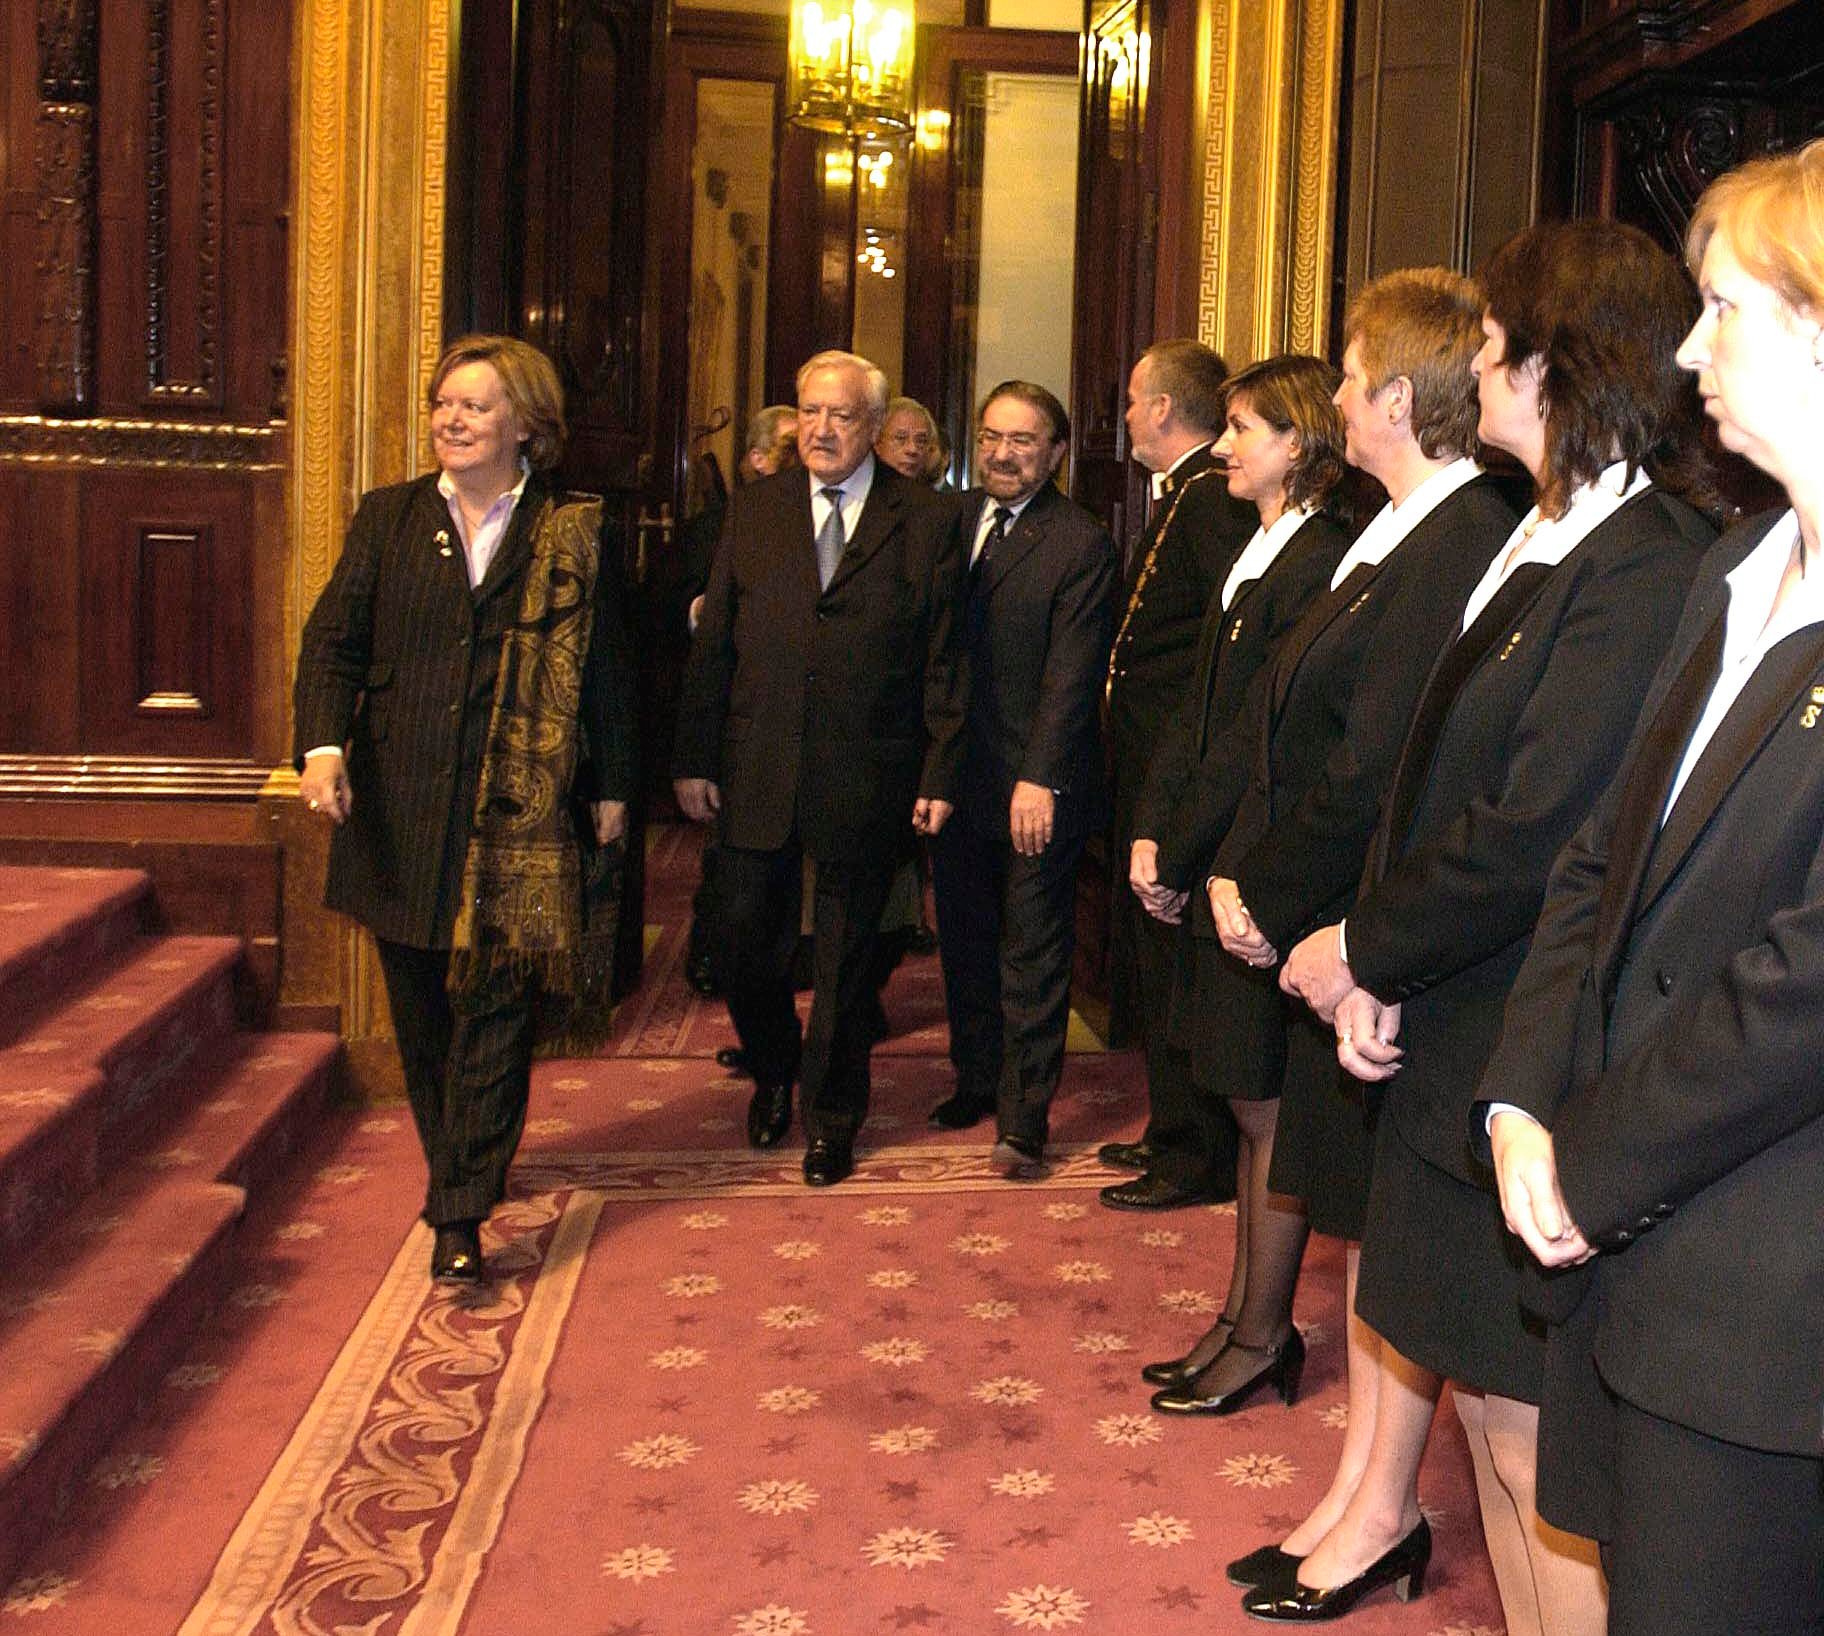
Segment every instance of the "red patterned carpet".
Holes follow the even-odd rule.
[[[402,1636],[852,1636],[879,1631],[1196,1633],[1253,1630],[1221,1576],[1223,1561],[1284,1529],[1322,1491],[1340,1436],[1339,1250],[1314,1244],[1297,1314],[1313,1346],[1300,1403],[1187,1424],[1150,1415],[1136,1369],[1200,1329],[1221,1296],[1233,1218],[1222,1209],[1136,1217],[1100,1209],[1092,1144],[1139,1125],[1138,1063],[1126,1056],[1073,1055],[1056,1126],[1062,1163],[1044,1183],[1012,1185],[986,1171],[983,1133],[930,1133],[924,1111],[947,1087],[940,1058],[902,1052],[883,1062],[857,1177],[825,1193],[801,1187],[795,1150],[757,1156],[740,1145],[746,1088],[697,1055],[631,1056],[625,1037],[600,1060],[542,1066],[515,1195],[488,1232],[494,1285],[469,1300],[427,1286],[427,1236],[410,1216],[419,1166],[403,1109],[357,1114],[299,1186],[258,1221],[254,1268],[145,1416],[93,1472],[66,1525],[0,1598],[0,1633]],[[1348,1622],[1363,1634],[1495,1636],[1501,1619],[1481,1550],[1461,1433],[1444,1414],[1423,1485],[1440,1550],[1426,1596],[1406,1607],[1380,1595]],[[655,892],[657,995],[624,1026],[647,1031],[675,978],[676,868]],[[896,977],[889,1015],[915,1017],[934,961]]]

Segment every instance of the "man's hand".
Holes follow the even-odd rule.
[[[1559,1184],[1552,1134],[1524,1112],[1504,1110],[1493,1113],[1489,1131],[1503,1212],[1509,1229],[1518,1236],[1541,1265],[1552,1268],[1582,1263],[1595,1253],[1572,1219]]]
[[[1356,986],[1351,969],[1342,958],[1339,926],[1331,925],[1320,929],[1299,942],[1290,953],[1280,974],[1280,987],[1287,993],[1302,998],[1323,1022],[1331,1022],[1342,999]]]
[[[674,794],[680,808],[689,819],[701,823],[709,823],[720,810],[721,800],[719,788],[715,782],[704,778],[681,778],[674,780]]]
[[[1044,850],[1052,838],[1055,810],[1055,798],[1048,787],[1021,779],[1014,786],[1010,806],[1010,830],[1014,850],[1021,855],[1036,856]]]
[[[590,803],[590,807],[596,843],[601,847],[624,838],[627,828],[627,802],[620,800],[606,800]]]
[[[1181,923],[1184,908],[1188,901],[1188,892],[1176,891],[1159,883],[1157,867],[1158,847],[1155,841],[1143,837],[1133,842],[1130,853],[1130,886],[1148,913],[1168,925]]]
[[[915,801],[912,817],[912,825],[916,833],[930,837],[937,836],[954,811],[954,803],[945,800],[920,796]]]
[[[1364,989],[1354,987],[1336,1006],[1334,1016],[1339,1062],[1354,1077],[1368,1083],[1382,1083],[1398,1073],[1404,1051],[1393,1043],[1401,1028],[1401,1009],[1398,1004],[1385,1006]]]
[[[1228,953],[1252,966],[1270,966],[1278,959],[1277,951],[1254,924],[1233,880],[1222,877],[1210,877],[1207,889],[1213,917],[1222,945]]]
[[[322,813],[338,825],[346,821],[352,810],[352,791],[347,777],[344,758],[339,751],[329,750],[308,756],[300,779],[300,795],[311,811]]]

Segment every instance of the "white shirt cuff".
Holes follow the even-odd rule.
[[[1527,1111],[1513,1104],[1498,1101],[1489,1103],[1484,1125],[1485,1133],[1492,1132],[1492,1120],[1498,1113],[1514,1113],[1543,1128],[1542,1123]]]
[[[333,754],[340,758],[343,754],[342,748],[337,745],[324,745],[306,751],[304,758],[307,761],[320,755]]]
[[[1349,966],[1346,938],[1346,919],[1337,923],[1338,941],[1338,958],[1345,966]]]

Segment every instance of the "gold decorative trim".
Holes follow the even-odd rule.
[[[1294,223],[1289,272],[1291,284],[1286,343],[1290,349],[1320,354],[1327,348],[1336,197],[1343,27],[1342,6],[1332,1],[1324,4],[1307,3],[1303,9],[1300,84],[1295,141]]]
[[[281,469],[281,423],[247,425],[116,419],[62,419],[30,415],[0,415],[0,463],[51,463],[258,471]]]
[[[212,801],[243,801],[257,798],[272,772],[267,764],[237,759],[204,759],[185,761],[143,756],[63,756],[0,754],[0,799],[62,797]]]
[[[443,346],[443,289],[447,178],[447,137],[453,64],[450,48],[450,17],[443,7],[432,3],[428,10],[424,39],[423,104],[419,233],[419,303],[417,387],[412,408],[413,449],[429,449],[428,389]]]
[[[1229,122],[1227,117],[1234,90],[1229,81],[1231,12],[1226,0],[1205,0],[1204,12],[1208,33],[1207,76],[1204,101],[1203,183],[1201,197],[1200,268],[1197,325],[1200,340],[1221,351],[1223,324],[1223,297],[1221,247],[1227,197],[1225,183]]]

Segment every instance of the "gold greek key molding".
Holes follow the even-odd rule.
[[[70,420],[29,415],[0,415],[0,464],[66,464],[258,471],[281,469],[282,423],[244,425],[153,420],[97,419]]]
[[[1287,349],[1321,352],[1326,344],[1336,170],[1344,0],[1204,0],[1208,57],[1202,159],[1198,335],[1238,365]]]

